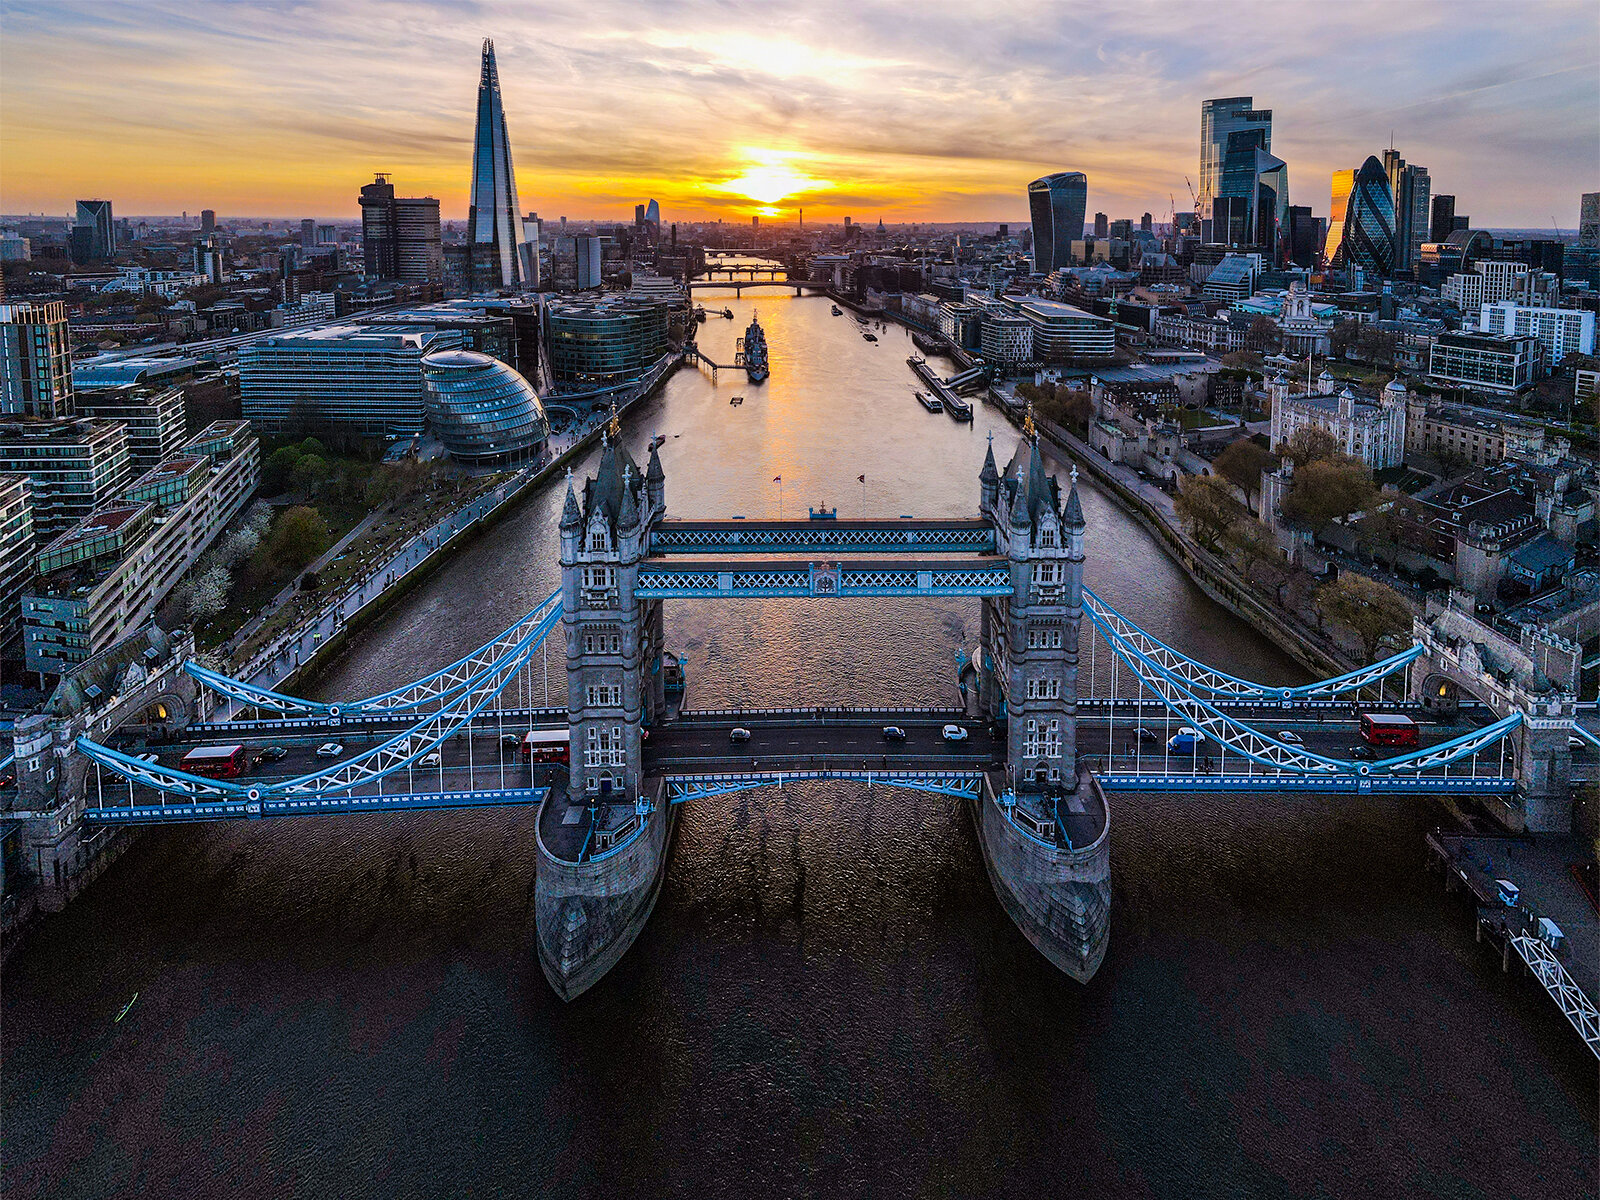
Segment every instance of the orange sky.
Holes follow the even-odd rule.
[[[377,169],[392,172],[402,193],[438,195],[446,220],[464,218],[479,38],[495,36],[523,208],[551,217],[628,219],[634,203],[655,196],[667,220],[766,217],[903,221],[1024,219],[1026,181],[1054,169],[1087,171],[1091,208],[1119,217],[1186,207],[1198,155],[1198,105],[1205,96],[1247,94],[1275,112],[1273,151],[1290,163],[1290,199],[1326,214],[1330,173],[1394,143],[1481,225],[1575,225],[1579,193],[1600,186],[1600,34],[1591,2],[1507,6],[1447,4],[1296,6],[1288,23],[1281,3],[1080,7],[995,3],[976,21],[969,6],[848,3],[645,6],[609,0],[560,7],[361,0],[334,5],[0,2],[0,211],[67,213],[77,197],[109,196],[124,216],[210,209],[230,215],[354,217],[358,187]],[[1250,53],[1216,31],[1230,25],[1250,32]]]

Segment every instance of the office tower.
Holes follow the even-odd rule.
[[[1223,194],[1248,195],[1247,187],[1229,193],[1224,186],[1223,177],[1231,145],[1238,154],[1248,146],[1267,152],[1271,150],[1271,110],[1254,110],[1252,97],[1240,97],[1209,99],[1202,102],[1202,119],[1198,197],[1199,212],[1204,217],[1212,213],[1214,198]],[[1246,134],[1244,138],[1234,139],[1234,134]]]
[[[205,275],[212,284],[220,284],[223,280],[223,267],[221,251],[215,233],[201,237],[194,245],[192,251],[192,266],[195,273]]]
[[[752,215],[752,228],[759,228],[759,215]]]
[[[317,224],[316,229],[316,241],[318,245],[333,244],[337,241],[335,226],[328,224]]]
[[[1121,239],[1125,241],[1131,240],[1133,229],[1131,219],[1118,219],[1109,223],[1109,237],[1117,239]]]
[[[388,174],[378,173],[373,183],[363,186],[360,195],[362,214],[364,271],[368,276],[414,282],[443,278],[443,254],[438,200],[431,197],[397,198]]]
[[[310,251],[316,247],[316,231],[314,219],[302,219],[300,226],[300,243],[303,250]]]
[[[1395,220],[1393,199],[1385,166],[1376,156],[1370,156],[1359,170],[1334,172],[1332,179],[1331,218],[1325,253],[1334,268],[1356,267],[1386,277],[1393,274],[1395,243],[1394,228]]]
[[[1446,194],[1432,196],[1430,204],[1430,217],[1428,242],[1443,243],[1454,230],[1454,214],[1455,196]]]
[[[1033,239],[1033,259],[1035,272],[1047,274],[1057,268],[1072,265],[1071,243],[1081,239],[1087,200],[1087,176],[1081,172],[1058,172],[1033,181],[1027,187]]]
[[[1392,147],[1384,151],[1383,162],[1388,179],[1395,212],[1395,239],[1394,268],[1397,273],[1411,274],[1414,270],[1431,222],[1430,179],[1426,168],[1409,164]]]
[[[661,223],[661,216],[658,202],[653,198],[648,201],[644,214],[644,221],[659,231]]]
[[[20,633],[22,612],[21,594],[32,578],[34,539],[30,478],[19,474],[0,474],[0,645],[8,645]]]
[[[215,211],[207,209],[201,211],[201,220],[200,231],[202,235],[207,235],[215,232]]]
[[[645,206],[642,202],[635,205],[634,223],[636,228],[643,225],[645,221]]]
[[[1093,236],[1097,239],[1102,239],[1109,236],[1109,219],[1106,213],[1098,212],[1094,214],[1094,232]]]
[[[1151,213],[1146,212],[1142,214],[1140,222],[1140,230],[1144,232],[1153,232],[1153,219]]]
[[[582,235],[575,238],[576,276],[577,287],[581,290],[597,288],[603,286],[602,267],[602,238],[594,235]]]
[[[63,418],[73,416],[74,407],[68,322],[64,302],[52,301],[38,304],[0,304],[0,412],[13,417]]]
[[[471,198],[467,238],[472,258],[473,291],[538,286],[532,269],[538,260],[527,255],[508,134],[492,39],[483,40],[476,116]]]
[[[88,239],[83,251],[87,259],[107,259],[115,257],[117,250],[116,227],[110,200],[77,200],[75,230],[86,229],[89,233],[79,236],[79,240]]]
[[[1326,222],[1322,218],[1314,217],[1309,206],[1290,206],[1287,211],[1287,219],[1284,237],[1289,262],[1298,267],[1314,268],[1319,262]]]
[[[1580,211],[1578,246],[1588,248],[1600,248],[1600,192],[1582,194]]]

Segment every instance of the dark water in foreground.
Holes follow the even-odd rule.
[[[11,960],[4,978],[4,1194],[10,1196],[846,1195],[1582,1196],[1595,1194],[1595,1066],[1552,1005],[1473,942],[1471,916],[1423,873],[1423,834],[1439,814],[1422,801],[1128,796],[1113,799],[1114,934],[1104,968],[1087,988],[1058,975],[1016,933],[992,896],[965,811],[925,795],[816,785],[746,793],[686,810],[653,922],[608,980],[570,1006],[552,996],[533,958],[533,814],[512,812],[306,819],[153,831]],[[776,514],[794,515],[825,501],[841,513],[970,514],[987,430],[1007,457],[1014,437],[989,409],[969,428],[916,406],[900,331],[873,347],[821,300],[759,302],[773,351],[773,379],[760,387],[681,372],[628,432],[634,448],[663,431],[669,510],[679,515]],[[688,654],[692,704],[948,701],[955,645],[976,637],[977,603],[768,602],[668,608],[669,639]],[[323,685],[327,695],[366,695],[480,643],[552,588],[558,487],[487,536],[360,640]],[[1159,635],[1246,676],[1295,678],[1284,656],[1198,594],[1133,523],[1089,490],[1089,584]],[[709,350],[729,349],[753,304],[701,335]]]

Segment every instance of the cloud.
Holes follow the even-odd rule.
[[[891,219],[1022,219],[1025,181],[1053,169],[1088,172],[1091,208],[1116,214],[1163,213],[1196,174],[1201,99],[1243,93],[1274,110],[1274,151],[1289,162],[1292,198],[1326,212],[1329,175],[1394,142],[1483,225],[1571,221],[1578,194],[1600,182],[1600,33],[1592,4],[1385,3],[1283,4],[1282,0],[1074,7],[1000,0],[977,12],[968,4],[588,0],[584,5],[403,0],[195,5],[174,0],[0,0],[0,209],[65,211],[79,194],[111,194],[125,213],[216,207],[247,215],[353,215],[356,190],[372,169],[392,170],[402,188],[439,195],[447,219],[464,217],[479,38],[494,36],[522,197],[530,209],[579,216],[626,216],[629,196],[657,195],[680,217],[755,211],[715,189],[744,166],[743,147],[780,150],[799,175],[828,182],[802,197],[813,216],[888,214]]]

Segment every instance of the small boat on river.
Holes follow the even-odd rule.
[[[936,396],[917,390],[915,395],[920,404],[930,412],[940,412],[944,408],[941,400]]]
[[[953,395],[945,402],[945,409],[957,422],[969,422],[973,420],[973,413],[971,405],[965,400]]]

